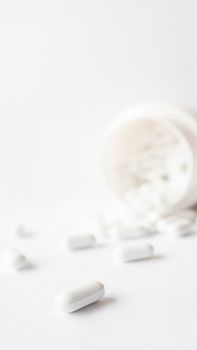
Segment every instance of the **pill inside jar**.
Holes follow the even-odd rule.
[[[186,140],[180,131],[167,122],[162,120],[156,120],[150,117],[137,119],[130,121],[119,126],[118,132],[112,132],[104,150],[104,169],[108,182],[116,194],[123,199],[133,216],[147,218],[153,213],[161,214],[166,213],[169,208],[173,208],[176,204],[184,195],[188,186],[191,177],[192,169],[191,153]]]

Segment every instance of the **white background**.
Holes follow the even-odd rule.
[[[58,320],[54,314],[46,314],[54,294],[65,280],[61,257],[53,260],[53,244],[47,243],[47,231],[51,227],[51,241],[55,240],[55,228],[59,232],[67,226],[67,221],[74,222],[87,213],[88,209],[111,201],[112,197],[103,180],[100,163],[100,154],[104,132],[117,113],[136,102],[151,100],[168,101],[197,110],[197,52],[196,45],[197,23],[196,19],[197,3],[193,0],[182,1],[174,0],[135,0],[94,1],[0,0],[0,218],[2,246],[10,244],[6,241],[11,226],[22,220],[33,227],[46,230],[46,234],[32,243],[24,243],[24,250],[40,262],[40,267],[21,277],[2,275],[0,323],[1,327],[1,348],[5,350],[28,349],[78,349],[107,348],[150,349],[196,349],[193,327],[196,323],[194,311],[196,307],[194,281],[186,269],[181,273],[184,265],[190,269],[196,255],[194,246],[189,240],[185,255],[185,264],[181,262],[185,252],[183,243],[172,257],[150,263],[144,275],[149,277],[144,283],[140,282],[139,290],[133,282],[135,291],[132,297],[132,278],[126,287],[131,270],[116,270],[112,264],[100,266],[100,254],[95,259],[96,276],[108,284],[115,293],[115,301],[103,308],[108,316],[104,312],[90,311],[75,318]],[[77,282],[82,273],[77,264],[82,265],[84,279],[94,277],[94,270],[87,270],[90,261],[73,260],[73,267],[66,269],[67,282]],[[47,244],[49,251],[44,252]],[[151,324],[156,328],[154,333]]]
[[[96,200],[107,193],[100,170],[99,154],[104,131],[117,113],[136,102],[147,100],[155,100],[173,102],[196,110],[197,52],[195,43],[197,30],[196,14],[197,6],[196,1],[152,1],[108,1],[59,1],[36,0],[32,1],[9,1],[1,0],[0,5],[0,157],[1,164],[0,179],[1,202],[27,206],[27,203],[38,203],[51,204],[63,202],[68,199],[77,200]]]

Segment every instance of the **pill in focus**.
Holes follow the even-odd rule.
[[[98,301],[104,297],[105,291],[104,285],[102,283],[95,281],[91,282],[83,285],[60,292],[56,297],[54,303],[56,310],[60,311],[65,312],[71,313],[87,306]]]

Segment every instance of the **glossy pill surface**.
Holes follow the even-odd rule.
[[[85,234],[81,235],[74,235],[67,238],[66,243],[66,247],[70,250],[75,250],[89,248],[95,245],[96,241],[95,236],[91,234]]]
[[[62,291],[56,296],[54,304],[55,304],[55,307],[58,311],[69,312],[69,313],[73,312],[98,301],[104,296],[105,292],[104,286],[102,283],[95,281],[88,283],[77,287]]]
[[[127,245],[125,245],[118,247],[115,251],[115,257],[119,260],[123,262],[125,262],[141,260],[152,258],[154,254],[154,249],[152,245],[148,244],[139,244],[137,245],[131,244]]]

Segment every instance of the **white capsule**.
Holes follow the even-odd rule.
[[[16,230],[15,233],[18,238],[27,238],[31,236],[32,234],[31,232],[27,231],[23,225],[19,225]]]
[[[25,256],[22,254],[14,250],[5,250],[1,255],[1,261],[3,265],[5,268],[9,268],[17,270],[21,270],[26,268],[28,266],[28,262]]]
[[[70,250],[76,250],[81,249],[90,248],[94,246],[96,242],[95,236],[91,234],[84,234],[82,235],[76,235],[68,237],[66,241],[66,247]]]
[[[191,225],[194,223],[194,219],[190,218],[191,217],[180,216],[172,215],[174,216],[169,216],[158,221],[157,225],[156,226],[158,230],[158,231],[163,232],[165,233],[168,228],[168,227],[173,226],[184,226]]]
[[[157,226],[158,231],[165,233],[165,232],[173,230],[175,228],[187,227],[192,226],[195,224],[195,217],[193,212],[189,211],[188,212],[184,211],[185,212],[180,212],[176,214],[173,214],[163,218],[164,219],[159,220],[156,226]]]
[[[104,286],[101,282],[94,281],[87,284],[86,284],[70,289],[60,292],[56,297],[54,303],[55,307],[58,311],[69,312],[69,313],[73,312],[82,308],[98,301],[104,296],[105,292]]]
[[[135,245],[133,244],[128,244],[130,245],[126,245],[118,247],[115,251],[115,257],[119,260],[123,262],[135,261],[140,260],[148,259],[152,257],[153,257],[154,251],[154,249],[152,245],[146,244]]]
[[[182,221],[179,221],[172,223],[167,226],[165,230],[165,231],[169,236],[173,237],[177,237],[179,238],[191,235],[195,233],[197,233],[197,225],[194,223],[189,223]]]
[[[143,238],[153,234],[153,231],[147,228],[142,227],[138,226],[131,226],[117,225],[113,227],[112,227],[110,231],[111,237],[116,239],[119,240],[125,240],[132,239]]]

